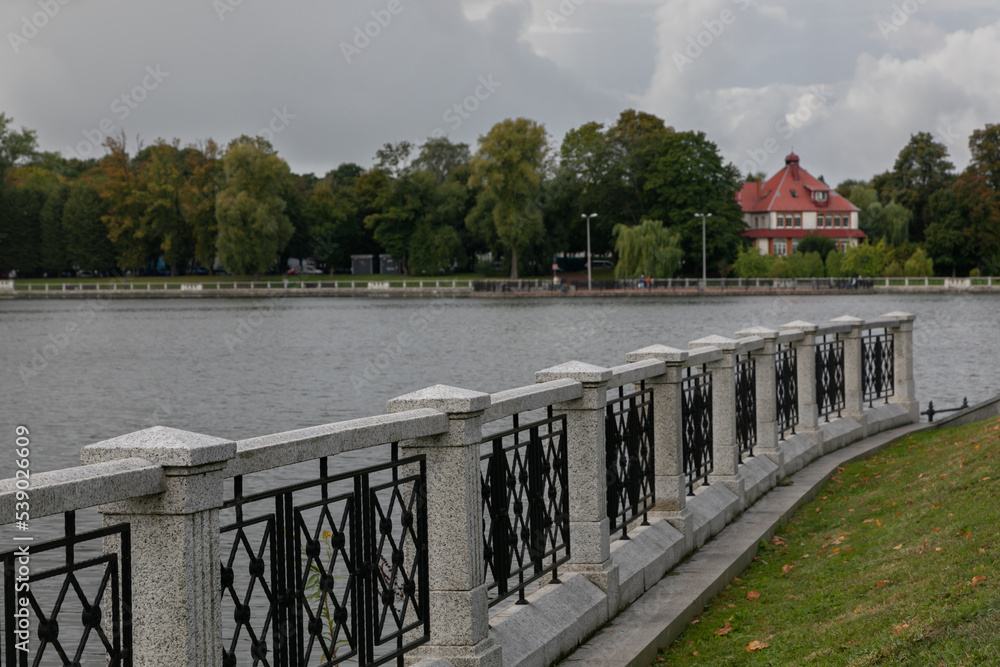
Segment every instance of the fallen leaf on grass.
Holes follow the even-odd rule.
[[[894,545],[893,550],[899,550],[902,546],[902,544],[899,544],[895,546]]]
[[[876,524],[879,528],[880,527],[882,526],[882,522],[880,520],[876,519]]]
[[[750,642],[749,642],[746,648],[747,652],[755,652],[761,650],[771,645],[755,640]]]
[[[746,596],[748,600],[755,600],[760,598],[760,592],[758,591],[752,590],[747,593],[747,596]]]
[[[784,574],[786,577],[795,566],[794,564],[787,564],[782,567],[783,576]]]
[[[984,582],[986,579],[986,577],[982,575],[976,575],[971,579],[970,585],[974,588],[980,583]]]
[[[716,630],[713,634],[719,636],[724,636],[730,632],[734,629],[730,622],[726,621],[722,627]]]

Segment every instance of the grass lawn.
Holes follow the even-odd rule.
[[[724,590],[671,646],[661,651],[654,666],[732,665],[773,666],[804,665],[1000,665],[1000,502],[1000,419],[984,423],[915,435],[869,459],[841,468],[813,501],[800,510],[759,553],[753,564]]]

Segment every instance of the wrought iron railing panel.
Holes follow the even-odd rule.
[[[487,580],[491,606],[516,593],[519,605],[526,603],[525,590],[529,585],[550,573],[552,583],[558,583],[558,567],[569,560],[569,513],[566,415],[553,416],[551,406],[546,418],[523,426],[519,425],[518,415],[514,415],[512,428],[489,437],[481,443],[490,449],[482,457],[481,480],[484,529],[483,535]]]
[[[753,456],[753,449],[757,442],[756,368],[756,361],[752,356],[748,355],[738,355],[734,371],[735,375],[736,413],[736,436],[740,462],[742,463],[744,455]]]
[[[223,666],[300,667],[343,664],[380,665],[392,661],[402,664],[402,655],[429,640],[429,606],[427,577],[426,470],[423,456],[399,459],[393,443],[391,463],[330,476],[328,458],[319,459],[319,478],[255,494],[244,494],[245,479],[235,477],[233,498],[225,503],[224,510],[235,512],[235,521],[220,528],[224,538],[221,576],[224,619],[232,618],[235,624],[223,649]]]
[[[839,418],[845,405],[844,368],[844,342],[835,335],[832,340],[824,340],[816,343],[815,353],[816,389],[817,404],[820,418],[825,417],[828,422],[831,414],[835,412]]]
[[[694,495],[694,484],[701,479],[703,485],[708,485],[708,477],[713,471],[714,462],[712,420],[712,375],[702,367],[701,372],[688,368],[686,372],[687,376],[682,382],[682,424],[684,471],[687,481],[689,495]]]
[[[797,349],[787,343],[786,345],[779,345],[775,358],[776,394],[776,417],[779,439],[784,439],[786,432],[795,433],[795,426],[799,421],[798,402],[797,359]]]
[[[889,397],[894,396],[894,334],[884,330],[879,334],[873,330],[862,338],[862,356],[863,400],[873,407],[875,401],[880,400],[888,401]]]
[[[635,391],[626,394],[623,387],[618,387],[618,397],[608,401],[605,420],[606,481],[607,510],[611,531],[622,529],[622,539],[628,539],[628,524],[639,516],[643,515],[643,525],[648,525],[647,513],[655,504],[653,388],[647,389],[642,382]]]
[[[64,517],[65,532],[63,538],[42,543],[22,542],[28,547],[30,566],[22,560],[23,552],[15,550],[0,555],[4,572],[4,664],[18,667],[62,665],[74,667],[95,659],[95,652],[104,654],[97,660],[112,667],[132,667],[131,532],[128,523],[77,534],[75,512],[65,512]],[[48,570],[38,566],[46,560],[46,553],[64,551],[63,565]],[[105,544],[102,556],[81,558],[80,547],[95,542]],[[29,638],[16,634],[19,629],[29,630]],[[21,622],[21,609],[26,609],[28,616]],[[27,600],[27,607],[20,607],[23,600]]]

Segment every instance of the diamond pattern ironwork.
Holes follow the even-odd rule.
[[[704,485],[708,485],[708,477],[714,469],[714,461],[712,419],[712,375],[703,368],[700,373],[688,368],[686,377],[682,382],[682,427],[684,471],[688,484],[689,495],[694,495],[694,483],[701,480]]]
[[[622,529],[621,539],[628,539],[628,524],[639,516],[643,515],[643,525],[648,525],[647,513],[655,504],[653,388],[646,389],[643,382],[635,391],[626,394],[623,387],[618,387],[618,397],[609,401],[606,408],[605,429],[607,515],[611,523],[611,531]]]
[[[889,397],[894,396],[894,335],[882,329],[882,333],[877,333],[873,330],[862,339],[863,400],[869,403],[869,407],[874,407],[874,402],[883,399],[888,403]]]
[[[753,456],[753,449],[757,441],[756,371],[756,360],[748,354],[744,359],[738,354],[735,369],[736,423],[736,435],[738,447],[739,460],[742,464],[744,455]]]
[[[514,427],[483,441],[491,450],[482,456],[481,484],[482,492],[484,556],[491,607],[516,593],[520,604],[526,604],[525,588],[551,572],[551,583],[558,583],[558,567],[569,560],[569,512],[566,421],[566,415],[553,416],[550,407],[547,418],[519,427],[519,415],[514,415]]]
[[[815,354],[816,380],[816,392],[819,417],[825,417],[827,422],[835,411],[839,418],[845,405],[844,370],[844,342],[836,338],[832,340],[826,340],[817,343]]]
[[[798,422],[797,365],[797,350],[790,345],[780,345],[775,357],[776,393],[776,418],[779,434],[779,439],[784,439],[786,432],[795,433],[795,426]]]

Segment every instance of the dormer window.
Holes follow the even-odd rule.
[[[813,200],[816,202],[827,202],[827,191],[814,191],[813,194]]]
[[[793,198],[797,198],[798,197],[797,192],[795,189],[791,189],[790,192],[790,193]]]

